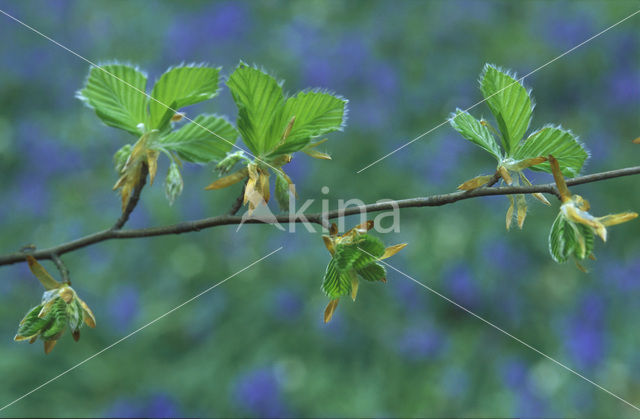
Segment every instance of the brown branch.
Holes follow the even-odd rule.
[[[391,210],[395,208],[407,208],[441,206],[468,199],[483,196],[541,193],[547,193],[557,195],[557,191],[553,183],[539,185],[521,186],[483,187],[470,191],[462,191],[445,194],[377,203],[336,210],[325,213],[303,214],[299,216],[290,213],[274,217],[278,223],[300,223],[307,222],[324,226],[323,217],[328,220],[350,215]],[[261,220],[251,219],[243,220],[242,216],[228,215],[220,216],[185,222],[172,225],[138,229],[123,230],[111,228],[50,248],[29,253],[37,259],[52,259],[63,254],[104,241],[114,239],[128,239],[187,233],[223,225],[256,224],[265,223]],[[616,170],[567,179],[567,185],[571,186],[595,182],[615,178],[640,174],[640,165]],[[0,266],[21,262],[25,260],[25,253],[18,252],[0,257]]]

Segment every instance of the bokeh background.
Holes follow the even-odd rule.
[[[362,284],[357,303],[343,299],[331,324],[321,323],[326,300],[319,287],[329,257],[319,236],[299,226],[293,235],[268,226],[218,228],[181,236],[105,242],[64,256],[76,289],[97,315],[98,329],[84,331],[79,344],[66,336],[48,357],[40,346],[12,342],[19,320],[40,298],[42,289],[24,264],[0,267],[0,402],[3,406],[279,246],[285,249],[3,411],[7,416],[243,416],[419,416],[560,416],[631,417],[635,410],[392,271],[386,284]],[[285,91],[323,86],[350,99],[347,130],[331,135],[326,147],[334,161],[298,157],[288,166],[302,199],[330,200],[357,198],[369,202],[452,191],[462,181],[491,171],[496,163],[446,125],[362,173],[355,171],[446,119],[456,107],[467,107],[481,99],[476,79],[486,61],[525,74],[636,10],[638,2],[464,1],[150,2],[1,1],[3,9],[93,61],[121,60],[137,64],[154,80],[169,66],[183,62],[210,62],[229,74],[240,59],[263,66],[286,81]],[[442,208],[402,210],[400,232],[383,235],[385,243],[409,242],[409,246],[390,263],[631,402],[640,405],[640,333],[636,325],[640,307],[640,222],[613,228],[606,246],[599,242],[589,275],[579,272],[572,263],[554,264],[547,251],[547,234],[559,205],[547,208],[532,200],[524,231],[505,232],[504,217],[508,202],[503,196],[464,201]],[[110,226],[120,213],[111,155],[133,137],[104,125],[74,97],[88,71],[88,64],[7,18],[0,15],[0,253],[10,253],[29,243],[45,248]],[[593,154],[584,170],[588,173],[639,164],[640,147],[629,142],[640,134],[640,16],[635,17],[526,79],[536,101],[532,127],[557,122],[577,133]],[[128,227],[156,226],[227,212],[240,188],[208,193],[201,189],[215,178],[211,167],[186,166],[184,193],[172,208],[165,200],[161,182],[146,189]],[[640,208],[637,178],[623,178],[574,188],[590,200],[596,215]],[[226,89],[218,98],[187,110],[192,117],[202,111],[224,113],[235,119],[235,108]],[[551,175],[532,175],[536,182],[550,182]],[[490,116],[483,104],[471,113]]]

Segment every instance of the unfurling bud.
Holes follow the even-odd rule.
[[[165,182],[165,194],[171,206],[175,200],[181,193],[183,189],[183,180],[178,166],[175,162],[171,162],[167,175]]]
[[[18,341],[28,341],[32,343],[39,338],[44,341],[45,353],[49,353],[67,328],[71,330],[73,338],[77,341],[80,336],[79,330],[84,322],[91,327],[95,327],[95,317],[85,302],[81,300],[70,286],[65,285],[61,287],[46,291],[43,295],[41,304],[32,308],[20,323],[18,331],[13,340]]]
[[[247,159],[243,151],[236,151],[238,152],[229,153],[224,159],[220,161],[216,167],[216,169],[221,175],[228,173],[240,160]]]
[[[121,148],[115,153],[113,158],[114,162],[114,166],[117,173],[121,173],[131,153],[132,147],[129,143]]]
[[[185,115],[185,113],[181,112],[176,112],[171,118],[171,122],[177,122],[181,120],[182,120]]]

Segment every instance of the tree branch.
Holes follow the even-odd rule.
[[[469,191],[460,191],[452,193],[377,203],[335,210],[325,213],[304,214],[297,217],[291,214],[278,215],[275,218],[278,223],[297,223],[308,222],[324,226],[323,219],[328,220],[350,215],[383,211],[398,208],[409,208],[447,205],[459,201],[484,196],[541,193],[558,194],[554,183],[539,185],[521,186],[484,187]],[[266,222],[255,219],[244,219],[240,216],[227,214],[219,216],[165,226],[137,229],[124,230],[113,228],[105,230],[50,248],[29,253],[36,259],[53,259],[57,256],[104,241],[114,239],[127,239],[187,233],[224,225],[253,224],[262,224]],[[567,179],[567,185],[571,186],[595,182],[615,178],[640,174],[640,166],[631,167]],[[18,252],[0,257],[0,266],[21,262],[25,260],[25,253]]]

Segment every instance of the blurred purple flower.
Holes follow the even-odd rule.
[[[105,412],[104,417],[123,418],[139,417],[143,417],[143,407],[131,401],[127,400],[118,400],[113,403],[113,405]]]
[[[610,92],[610,100],[613,105],[622,106],[634,106],[636,110],[639,98],[640,100],[640,72],[638,72],[637,64],[634,66],[621,68],[609,76]]]
[[[283,168],[287,174],[292,180],[296,184],[303,184],[309,173],[309,160],[312,158],[305,155],[300,155],[303,153],[299,153],[299,155],[294,157],[290,163],[286,164]],[[323,146],[319,146],[321,151]],[[271,183],[275,186],[275,181]]]
[[[547,404],[541,398],[534,394],[531,390],[526,389],[523,391],[518,392],[518,402],[517,415],[521,417],[544,417],[548,416],[547,411]]]
[[[592,292],[583,297],[581,302],[579,312],[578,310],[580,321],[592,324],[602,324],[603,318],[605,314],[605,305],[602,296],[594,292]]]
[[[611,259],[602,262],[604,265],[599,269],[604,275],[615,283],[619,290],[624,291],[628,291],[637,290],[640,285],[640,260],[632,260],[625,262],[627,263],[618,260]]]
[[[28,172],[23,172],[14,183],[13,190],[9,195],[14,203],[13,211],[14,215],[25,215],[25,213],[30,215],[43,216],[48,213],[51,199],[50,194],[45,185],[45,180],[42,176]]]
[[[306,84],[316,87],[327,87],[332,85],[338,66],[331,63],[330,59],[316,56],[312,56],[307,60],[305,60],[304,67],[305,77],[304,79]]]
[[[316,326],[322,336],[323,342],[341,342],[345,340],[349,337],[349,331],[350,333],[349,325],[345,320],[346,313],[340,311],[340,304],[329,323],[324,323],[322,316],[318,314],[317,319]],[[326,305],[318,308],[323,312]],[[346,298],[343,298],[342,304],[347,303]],[[327,298],[326,303],[330,302]]]
[[[581,323],[580,321],[575,321],[572,326],[567,337],[566,344],[570,353],[582,368],[592,367],[602,360],[604,351],[603,342],[605,335],[601,329],[595,326]]]
[[[595,293],[591,293],[582,298],[576,315],[571,317],[565,329],[565,344],[569,352],[582,368],[593,367],[603,359],[605,350],[604,346],[606,335],[604,328],[604,320],[605,308],[603,298]]]
[[[394,281],[391,290],[394,296],[400,303],[403,307],[415,310],[419,310],[426,307],[425,296],[428,294],[416,292],[416,285],[410,281],[399,280],[401,281]]]
[[[174,54],[183,57],[194,56],[196,50],[204,45],[230,41],[240,42],[250,25],[248,12],[244,4],[237,2],[226,2],[224,3],[216,3],[207,10],[201,10],[192,14],[184,14],[175,18],[172,24],[166,32],[167,40],[167,45],[173,45]]]
[[[374,91],[383,99],[388,100],[392,97],[398,94],[398,78],[395,69],[390,64],[382,62],[378,62],[369,67],[368,78],[369,84],[375,87]]]
[[[373,64],[370,61],[371,54],[370,47],[364,43],[357,34],[350,34],[345,36],[341,42],[338,42],[339,47],[332,49],[327,49],[330,55],[317,55],[306,60],[303,79],[305,83],[314,87],[329,87],[340,90],[348,85],[353,86],[354,83],[361,83],[368,84],[371,78],[363,77],[366,73],[365,69]],[[316,42],[323,42],[321,38],[317,37]],[[313,47],[317,51],[319,48],[317,43]],[[312,32],[310,36],[316,37]]]
[[[559,49],[565,49],[570,48],[582,42],[592,36],[593,32],[593,25],[590,16],[584,14],[584,13],[572,15],[560,12],[555,14],[557,17],[552,18],[545,22],[545,27],[542,28],[542,33],[549,43],[553,44]]]
[[[611,148],[610,138],[610,134],[604,133],[600,130],[589,135],[586,146],[590,153],[590,156],[583,168],[583,173],[587,166],[587,165],[596,167],[589,167],[590,172],[598,168],[602,164],[606,164],[610,163]]]
[[[515,246],[503,238],[499,237],[483,241],[479,241],[478,244],[482,250],[484,260],[492,260],[490,267],[499,271],[516,272],[526,271],[528,263],[528,258],[526,253],[518,250]]]
[[[436,185],[442,184],[450,179],[453,175],[459,171],[459,164],[465,156],[470,153],[473,149],[460,138],[454,134],[447,134],[443,139],[439,140],[439,145],[438,149],[434,154],[430,156],[428,165],[424,164],[424,159],[421,160],[423,167],[426,166],[426,175],[429,182]],[[415,153],[420,157],[419,153]]]
[[[222,3],[217,3],[208,11],[204,12],[201,21],[203,31],[202,35],[204,35],[208,41],[234,41],[239,42],[243,36],[247,28],[251,28],[251,24],[246,6],[242,3],[238,2],[226,2]]]
[[[42,131],[37,122],[32,120],[25,120],[19,124],[17,136],[21,139],[19,146],[22,155],[27,159],[26,163],[30,172],[45,177],[57,173],[67,172],[78,170],[84,168],[83,160],[77,151],[62,148],[60,140],[50,138],[46,132]]]
[[[181,414],[178,406],[171,396],[165,393],[158,393],[151,398],[146,407],[142,416],[152,418],[163,418],[180,417]]]
[[[354,107],[350,110],[349,117],[351,126],[361,130],[368,131],[375,129],[379,129],[384,127],[388,127],[391,122],[389,119],[388,110],[384,108],[384,103],[381,103],[375,100],[364,100],[362,101],[354,102]],[[379,131],[378,135],[384,138],[384,133]]]
[[[507,387],[516,388],[523,388],[527,386],[527,367],[522,361],[513,359],[506,362],[501,365],[501,375],[504,382]]]
[[[398,340],[397,345],[397,350],[409,359],[413,360],[417,360],[436,357],[441,353],[444,348],[446,343],[445,338],[442,333],[429,326],[417,326],[408,328]]]
[[[637,67],[638,63],[638,57],[637,53],[640,41],[638,40],[637,33],[632,29],[629,30],[617,32],[616,36],[612,39],[612,43],[614,46],[614,53],[615,59],[612,60],[612,63],[619,67]]]
[[[297,293],[286,289],[280,289],[275,291],[273,296],[270,300],[275,315],[279,318],[286,320],[295,320],[302,313],[304,306],[303,301]]]
[[[115,292],[110,297],[108,306],[110,319],[118,329],[128,329],[132,322],[139,312],[139,293],[137,289],[131,285],[124,285],[117,288]]]
[[[240,377],[234,388],[233,392],[234,398],[238,406],[248,411],[257,416],[264,417],[280,417],[286,415],[287,410],[282,402],[278,383],[274,373],[269,369],[263,368],[247,373]]]
[[[105,412],[104,417],[110,417],[126,418],[135,417],[164,418],[181,416],[178,406],[172,398],[167,393],[158,393],[150,398],[128,399],[120,399],[115,401],[109,409]]]
[[[458,264],[446,270],[443,274],[443,283],[449,297],[456,302],[467,308],[474,306],[477,300],[476,296],[478,295],[479,290],[475,282],[471,271],[466,265]]]
[[[342,77],[345,79],[356,77],[360,78],[362,72],[370,58],[371,51],[370,46],[366,45],[361,34],[355,33],[351,34],[347,34],[339,44],[336,50],[336,62],[340,64],[339,68],[342,72]]]

